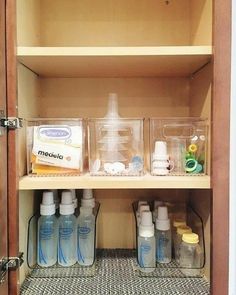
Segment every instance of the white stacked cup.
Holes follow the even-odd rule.
[[[169,155],[167,153],[167,143],[164,141],[156,141],[155,144],[155,150],[153,154],[152,155],[152,174],[157,175],[168,175],[170,171],[169,169],[170,165]]]

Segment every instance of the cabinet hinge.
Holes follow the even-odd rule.
[[[6,278],[7,273],[8,271],[17,270],[23,263],[24,262],[23,258],[23,254],[24,253],[20,252],[18,257],[14,257],[4,258],[0,259],[0,284],[4,282]]]
[[[1,119],[0,123],[1,127],[5,127],[9,129],[14,129],[12,130],[18,129],[23,127],[23,120],[22,118],[14,117],[10,117],[6,118],[1,118]]]

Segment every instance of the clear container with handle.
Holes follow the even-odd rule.
[[[202,175],[206,174],[207,168],[207,147],[208,133],[207,120],[193,117],[188,117],[184,118],[150,118],[150,153],[151,157],[150,161],[151,165],[151,171],[152,175]]]

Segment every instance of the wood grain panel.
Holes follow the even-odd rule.
[[[19,252],[19,210],[18,187],[19,180],[18,175],[17,139],[17,132],[13,130],[8,132],[8,203],[8,213],[9,235],[9,256],[18,256]],[[6,10],[7,48],[7,106],[8,116],[12,117],[17,116],[17,85],[16,62],[16,4],[15,0],[8,0],[6,3]],[[19,271],[9,271],[9,295],[15,295],[19,294],[19,287],[18,283],[19,275]]]
[[[212,43],[212,7],[214,0],[191,0],[190,3],[190,16],[191,28],[190,32],[191,38],[191,45],[211,45]]]
[[[213,192],[212,215],[212,267],[211,286],[213,295],[228,295],[228,289],[229,237],[229,159],[229,126],[230,94],[230,72],[231,62],[230,58],[231,38],[231,0],[216,0],[214,3],[214,18],[213,22],[214,32],[214,73],[213,96],[213,106],[212,117],[213,121],[212,132],[212,184]]]
[[[39,106],[40,102],[39,98],[40,94],[40,86],[38,77],[34,73],[30,71],[22,65],[18,64],[18,96],[19,108],[18,110],[20,118],[39,117]],[[23,128],[18,131],[19,137],[18,147],[19,151],[19,175],[22,176],[26,174],[26,130],[27,129]],[[24,125],[26,124],[24,121]]]
[[[17,51],[18,61],[20,62],[42,77],[58,77],[65,78],[80,77],[84,78],[89,77],[188,77],[208,62],[210,61],[212,52],[211,46],[161,46],[157,47],[18,47]]]
[[[155,0],[121,0],[117,1],[113,0],[103,0],[97,1],[89,0],[83,1],[65,0],[55,1],[41,0],[41,46],[142,46],[175,45],[190,45],[190,0],[172,0],[168,6],[164,0],[157,1]]]
[[[0,259],[3,259],[4,257],[8,257],[8,237],[7,200],[7,145],[7,133],[5,128],[0,127]],[[2,117],[6,116],[6,56],[5,52],[6,48],[5,39],[6,32],[5,21],[5,1],[0,0],[0,5],[0,116]],[[0,294],[8,295],[8,274],[7,274],[4,282],[0,286]]]
[[[47,117],[103,117],[107,111],[108,93],[113,92],[118,92],[119,113],[123,117],[141,117],[164,116],[188,116],[189,112],[189,83],[187,78],[133,78],[112,78],[108,79],[102,78],[54,79],[41,79],[41,102],[40,117]]]
[[[17,16],[16,14],[17,20],[17,45],[19,46],[23,44],[25,45],[23,46],[39,46],[40,44],[40,7],[41,1],[37,0],[17,0]]]

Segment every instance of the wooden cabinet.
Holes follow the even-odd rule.
[[[152,198],[165,198],[176,201],[187,200],[204,215],[207,254],[206,275],[211,282],[212,295],[227,295],[228,247],[228,219],[229,131],[230,57],[230,1],[216,0],[140,0],[120,0],[83,1],[67,0],[54,1],[38,0],[7,0],[6,5],[7,26],[6,30],[7,50],[7,84],[8,116],[18,116],[23,118],[42,117],[103,117],[105,110],[108,92],[117,92],[119,96],[120,112],[124,117],[188,116],[208,117],[209,121],[208,175],[199,177],[153,177],[147,172],[145,176],[137,178],[127,177],[91,177],[88,173],[77,177],[34,177],[26,176],[26,153],[24,129],[8,132],[8,172],[9,250],[11,256],[17,255],[19,250],[26,253],[26,228],[29,217],[33,214],[38,198],[36,192],[43,189],[86,188],[95,188],[96,197],[101,203],[101,221],[98,225],[98,248],[133,248],[135,244],[130,205],[132,201],[141,197]],[[17,272],[10,272],[10,294],[17,294],[19,289]],[[21,284],[28,270],[25,264],[20,271]],[[126,235],[120,228],[127,226]],[[104,226],[110,221],[111,226]],[[148,158],[148,147],[145,152]],[[117,231],[115,237],[114,227]]]

